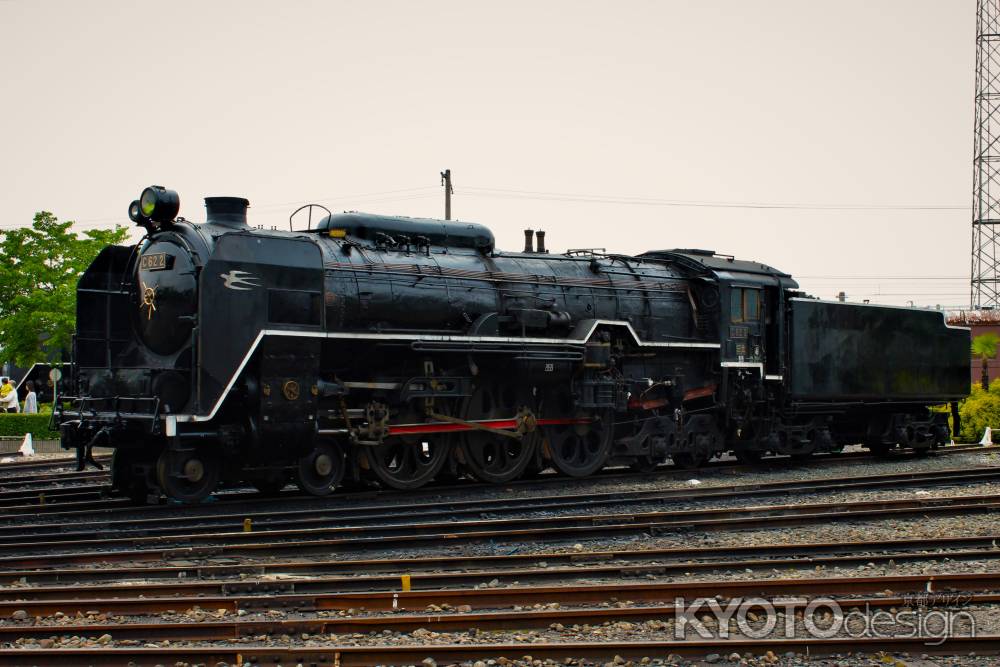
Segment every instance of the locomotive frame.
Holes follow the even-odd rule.
[[[524,253],[497,252],[489,229],[469,223],[345,213],[325,216],[315,228],[281,233],[248,227],[245,198],[207,198],[208,220],[198,225],[177,217],[177,194],[161,188],[148,197],[161,199],[167,212],[159,215],[144,193],[130,213],[148,232],[136,247],[106,247],[80,279],[71,396],[53,413],[65,448],[114,447],[113,484],[139,502],[161,494],[192,503],[209,495],[220,482],[249,482],[265,493],[276,493],[292,479],[306,492],[324,496],[338,486],[370,479],[403,490],[465,473],[499,484],[550,466],[568,476],[587,476],[610,464],[646,470],[669,460],[693,468],[726,451],[749,463],[770,452],[799,458],[860,442],[881,453],[898,446],[925,451],[949,441],[948,415],[928,407],[959,400],[969,392],[969,330],[946,326],[939,312],[814,300],[801,293],[791,276],[766,265],[701,250],[651,251],[635,257],[594,251],[550,253],[528,241]]]

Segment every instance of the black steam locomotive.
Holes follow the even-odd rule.
[[[648,469],[668,460],[693,468],[726,451],[751,462],[768,453],[803,457],[860,442],[878,453],[900,446],[924,451],[949,441],[947,414],[928,408],[964,398],[970,387],[969,331],[947,326],[939,312],[822,301],[804,296],[790,276],[766,265],[702,250],[654,250],[635,257],[590,250],[549,253],[542,232],[526,231],[524,252],[498,252],[489,229],[471,223],[347,213],[325,215],[315,227],[288,232],[250,228],[245,198],[206,198],[207,221],[199,225],[178,217],[177,193],[154,185],[132,204],[129,216],[147,231],[139,245],[106,247],[80,279],[70,395],[55,415],[65,448],[114,447],[114,486],[138,500],[162,493],[184,502],[204,499],[221,482],[249,482],[265,493],[274,493],[292,480],[307,493],[324,496],[343,483],[371,479],[397,489],[414,489],[434,479],[466,474],[500,484],[548,467],[581,478],[612,464]]]

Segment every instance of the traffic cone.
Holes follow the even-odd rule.
[[[33,446],[31,433],[30,432],[25,435],[22,445],[19,449],[19,453],[23,456],[28,457],[33,456],[35,452]]]

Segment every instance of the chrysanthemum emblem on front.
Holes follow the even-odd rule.
[[[156,292],[156,288],[147,287],[143,282],[142,284],[143,291],[142,296],[142,301],[139,306],[140,310],[144,308],[148,308],[147,315],[147,319],[151,320],[153,312],[156,310],[155,302]]]

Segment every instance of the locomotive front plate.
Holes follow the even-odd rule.
[[[140,269],[150,271],[166,270],[172,268],[174,256],[164,253],[156,253],[154,254],[144,254],[140,259]]]

